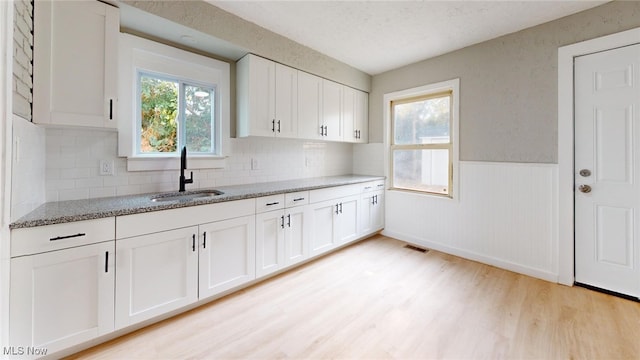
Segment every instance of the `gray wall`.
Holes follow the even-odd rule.
[[[203,1],[122,1],[127,4],[142,10],[223,40],[248,50],[253,53],[313,74],[368,92],[371,85],[371,76],[363,72],[282,36],[276,34]]]
[[[557,53],[558,47],[634,28],[640,26],[640,1],[615,1],[590,10],[459,50],[451,53],[374,76],[370,96],[370,142],[383,142],[383,95],[387,93],[460,77],[460,160],[510,162],[557,163]]]

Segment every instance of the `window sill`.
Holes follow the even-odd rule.
[[[180,170],[180,157],[129,157],[127,160],[127,171],[146,171],[169,170]],[[197,169],[218,169],[225,168],[226,164],[226,157],[222,156],[197,156],[193,157],[188,157],[188,169],[194,170]]]

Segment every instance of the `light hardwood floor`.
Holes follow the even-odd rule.
[[[71,359],[157,359],[294,358],[403,358],[505,359],[640,359],[640,303],[580,288],[558,285],[434,251],[423,253],[404,248],[405,243],[381,236],[376,236],[313,262],[179,316],[148,327],[75,355]]]

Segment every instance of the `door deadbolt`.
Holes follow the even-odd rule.
[[[587,169],[583,169],[579,171],[579,174],[583,177],[589,177],[591,175],[591,171]]]
[[[589,185],[583,185],[585,184],[578,186],[578,190],[583,193],[590,193],[592,189]]]

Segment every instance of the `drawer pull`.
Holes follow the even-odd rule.
[[[299,198],[293,199],[294,202],[301,201],[305,199],[306,198],[303,197]]]
[[[266,206],[271,206],[279,204],[279,202],[274,202],[270,203],[267,203]]]
[[[371,186],[367,186],[363,189],[367,190],[371,189]]]
[[[67,239],[77,237],[82,237],[87,235],[84,233],[79,233],[74,235],[60,236],[52,238],[50,238],[50,241],[53,241]]]

